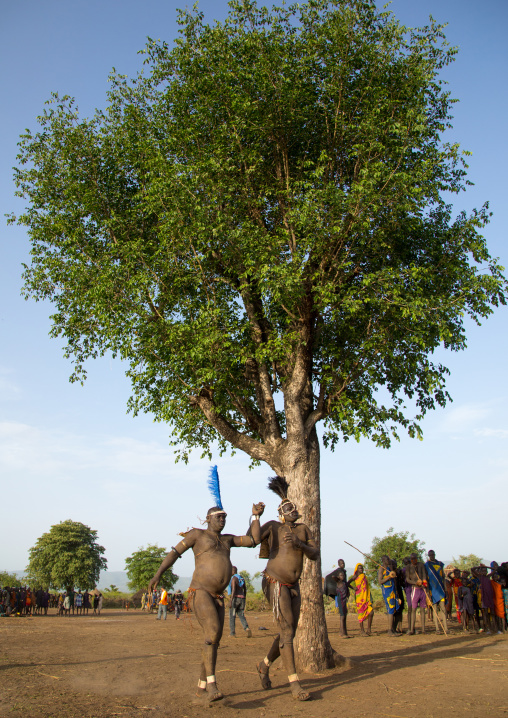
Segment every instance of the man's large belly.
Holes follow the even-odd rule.
[[[286,554],[283,550],[279,550],[276,556],[268,560],[265,571],[270,577],[282,583],[292,585],[298,581],[301,574],[303,563],[303,554],[295,555],[294,550]]]
[[[212,554],[204,555],[196,560],[196,566],[191,583],[191,588],[202,588],[208,591],[212,594],[222,594],[229,583],[232,573],[232,565],[228,554],[215,552]]]

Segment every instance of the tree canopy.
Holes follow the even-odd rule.
[[[478,566],[482,563],[483,559],[474,554],[470,554],[468,555],[459,555],[458,559],[453,558],[451,562],[454,567],[463,570],[468,570],[474,567]]]
[[[364,564],[365,571],[370,581],[377,586],[377,578],[378,564],[381,563],[381,557],[386,554],[392,559],[396,560],[399,567],[402,565],[402,559],[412,553],[417,553],[421,560],[424,550],[425,542],[416,538],[414,533],[410,534],[406,531],[395,532],[391,526],[384,537],[374,537],[372,543],[368,558],[365,559]],[[360,558],[358,562],[362,562]]]
[[[0,571],[0,587],[9,587],[18,586],[22,583],[23,579],[20,579],[15,573],[11,573],[6,571]]]
[[[97,543],[97,532],[84,524],[69,519],[51,527],[49,532],[43,534],[29,552],[29,560],[24,581],[35,587],[51,588],[56,590],[72,588],[85,589],[92,589],[97,585],[101,570],[107,569],[107,561],[103,556],[105,548]]]
[[[128,578],[128,585],[131,591],[135,591],[146,589],[150,581],[153,577],[167,553],[166,548],[155,545],[142,546],[130,556],[125,559],[125,566]],[[162,576],[159,582],[160,586],[168,590],[172,589],[178,579],[177,575],[173,573],[172,569],[168,569]]]
[[[307,395],[303,417],[307,432],[322,418],[326,444],[364,435],[387,447],[398,423],[417,436],[419,416],[446,400],[444,367],[431,361],[432,353],[440,344],[454,350],[465,348],[464,317],[486,317],[504,296],[505,282],[479,231],[488,219],[487,207],[454,217],[442,194],[465,189],[465,170],[459,144],[443,142],[442,135],[450,124],[452,99],[439,78],[439,71],[452,60],[456,49],[447,47],[441,26],[432,21],[421,29],[406,29],[389,13],[364,0],[317,1],[268,11],[251,2],[233,2],[226,21],[208,26],[199,11],[180,11],[181,35],[173,47],[151,40],[146,49],[146,74],[131,81],[114,74],[107,109],[81,120],[73,100],[56,96],[40,118],[41,131],[22,134],[16,184],[30,206],[20,218],[32,237],[32,266],[25,271],[26,294],[54,301],[53,336],[63,335],[76,365],[75,378],[85,376],[84,361],[110,351],[129,361],[133,392],[129,406],[173,423],[182,446],[209,449],[212,440],[242,448],[254,458],[270,461],[270,446],[285,437],[287,414],[273,398]],[[403,394],[415,399],[419,414],[415,419],[405,416]],[[392,401],[380,403],[375,390],[381,385]]]

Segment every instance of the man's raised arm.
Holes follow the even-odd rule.
[[[238,547],[242,546],[253,547],[261,542],[261,538],[260,517],[264,511],[265,505],[262,501],[253,505],[252,510],[251,525],[248,534],[241,536],[233,536],[233,546]]]
[[[170,568],[183,553],[194,545],[196,539],[195,530],[192,530],[187,533],[183,539],[167,554],[156,573],[149,583],[149,592],[155,589],[161,577],[168,568]]]

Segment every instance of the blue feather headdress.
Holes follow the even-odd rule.
[[[223,507],[221,498],[219,477],[218,472],[217,466],[215,465],[210,468],[208,480],[208,487],[215,502],[215,504],[220,510],[224,510]]]

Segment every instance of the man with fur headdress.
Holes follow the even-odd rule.
[[[168,553],[149,585],[149,590],[155,589],[162,575],[186,551],[192,547],[195,558],[195,568],[189,590],[193,603],[193,611],[204,632],[204,645],[202,653],[202,662],[197,695],[205,702],[210,703],[224,698],[217,688],[215,673],[218,646],[222,636],[224,621],[224,591],[231,579],[232,571],[230,552],[232,547],[253,547],[261,541],[260,523],[259,519],[265,509],[262,502],[253,505],[250,535],[238,536],[222,533],[226,522],[226,515],[221,502],[217,467],[212,467],[209,483],[209,487],[217,505],[209,509],[206,516],[207,529],[194,528],[182,534],[183,539]]]
[[[278,508],[280,521],[268,521],[261,528],[261,540],[268,549],[268,556],[263,554],[263,545],[259,557],[269,557],[263,576],[262,590],[273,609],[279,632],[265,658],[256,666],[264,690],[271,688],[269,669],[273,662],[281,655],[287,673],[292,694],[295,699],[302,701],[308,700],[311,695],[302,689],[296,672],[293,645],[293,641],[299,619],[301,600],[300,596],[299,581],[303,566],[304,555],[311,560],[317,560],[319,551],[309,529],[304,523],[296,523],[300,517],[296,506],[287,498],[288,488],[287,481],[281,477],[275,477],[270,480],[268,487],[282,499]]]

